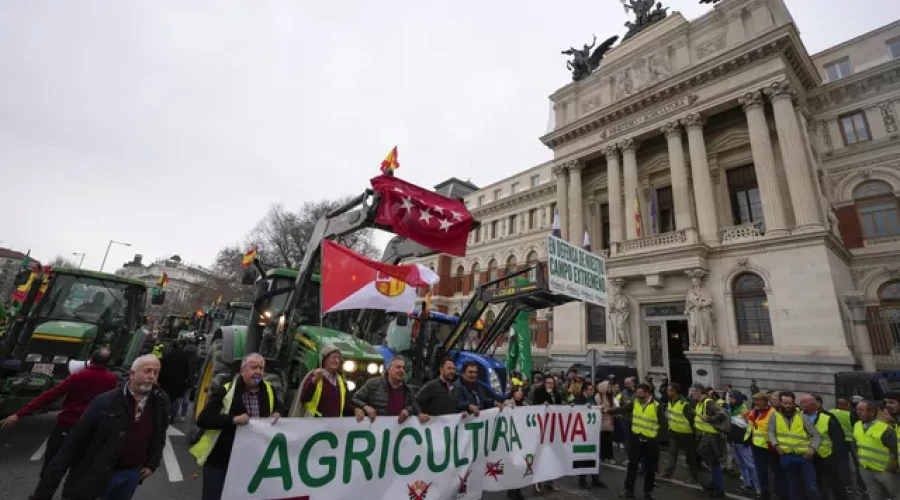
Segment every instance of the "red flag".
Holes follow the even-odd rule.
[[[257,248],[254,247],[247,252],[242,258],[242,268],[249,268],[252,263],[258,252]]]
[[[462,201],[451,199],[391,176],[384,175],[370,179],[374,190],[382,196],[375,223],[393,228],[393,232],[437,251],[457,256],[465,256],[468,234],[474,220]]]
[[[349,249],[326,239],[323,243],[322,254],[322,311],[327,312],[351,309],[380,309],[388,311],[410,312],[414,308],[416,299],[416,287],[434,285],[438,280],[438,276],[428,268],[419,264],[392,265],[372,260],[358,254]]]

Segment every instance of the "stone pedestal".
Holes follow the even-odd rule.
[[[722,354],[713,350],[699,346],[693,346],[685,354],[691,364],[692,376],[692,383],[701,383],[707,386],[719,389],[721,381],[721,370]]]
[[[636,362],[637,354],[635,349],[631,347],[611,346],[602,352],[602,359],[604,364],[616,366],[625,366],[633,368],[636,368]]]

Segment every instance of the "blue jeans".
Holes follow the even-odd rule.
[[[114,471],[111,476],[107,487],[105,500],[131,500],[135,493],[140,482],[141,468]]]
[[[790,500],[820,500],[820,494],[818,489],[816,473],[813,460],[804,458],[802,455],[790,454],[781,455],[780,463],[785,472],[788,486]],[[802,495],[804,489],[805,491],[805,497]]]
[[[755,490],[760,490],[760,486],[752,453],[751,445],[746,444],[732,443],[732,451],[735,462],[741,473],[743,481],[745,487],[752,488]]]

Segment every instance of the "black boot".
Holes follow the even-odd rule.
[[[589,489],[588,483],[586,477],[584,476],[579,476],[578,480],[578,484],[579,488],[585,489]]]
[[[524,497],[522,493],[519,489],[515,489],[513,490],[508,490],[507,493],[508,498],[512,500],[524,500]]]
[[[595,488],[604,489],[608,489],[606,485],[600,480],[598,476],[594,475],[596,476],[592,476],[591,481],[591,486]]]

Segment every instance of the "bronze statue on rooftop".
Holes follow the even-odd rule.
[[[624,24],[628,30],[626,34],[623,38],[623,41],[628,39],[650,26],[666,18],[668,7],[663,7],[661,3],[654,0],[621,0],[626,12],[630,10],[634,13],[635,17],[634,22],[629,21]]]
[[[618,36],[611,37],[594,49],[597,39],[595,34],[591,45],[585,44],[582,49],[571,48],[560,53],[572,56],[571,60],[567,62],[567,67],[572,73],[572,81],[578,81],[583,80],[599,67],[604,55],[618,39]]]

